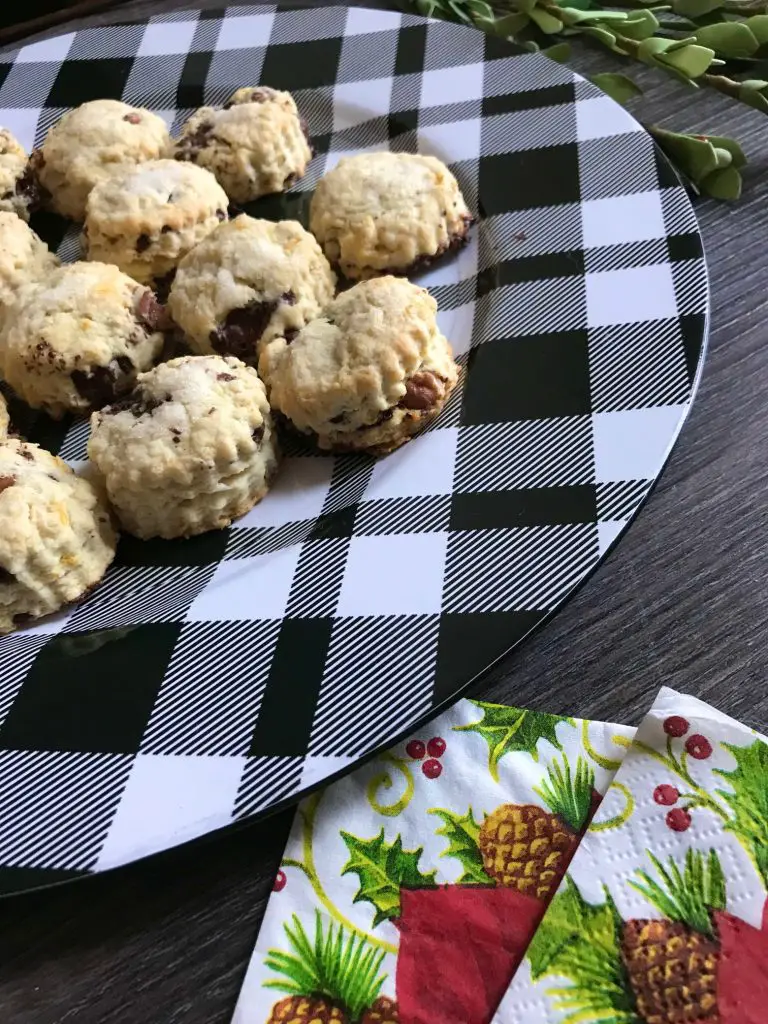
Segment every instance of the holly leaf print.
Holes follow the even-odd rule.
[[[455,856],[461,863],[465,871],[458,880],[458,884],[468,884],[492,886],[496,883],[485,873],[479,846],[479,837],[480,825],[474,819],[471,806],[466,815],[461,816],[449,810],[437,808],[431,809],[430,813],[439,817],[443,822],[443,826],[435,831],[448,839],[448,848],[440,856]]]
[[[566,884],[554,897],[526,952],[533,979],[537,980],[546,975],[564,976],[571,981],[571,985],[548,989],[547,994],[552,998],[556,1009],[564,1013],[561,1024],[598,1020],[603,1024],[642,1024],[622,959],[620,946],[622,922],[610,894],[605,889],[605,901],[600,904],[587,904],[571,877],[566,875]]]
[[[342,874],[357,873],[360,885],[353,902],[368,901],[375,907],[374,928],[383,921],[400,916],[400,888],[436,888],[435,871],[423,873],[419,870],[418,862],[423,852],[423,847],[404,851],[400,835],[391,845],[385,841],[383,826],[381,832],[371,839],[363,839],[342,831],[341,836],[349,851],[350,857],[342,870]]]
[[[714,773],[726,780],[731,789],[716,791],[729,805],[733,813],[733,819],[724,825],[725,829],[735,835],[751,857],[765,887],[768,888],[768,745],[758,740],[748,747],[741,747],[726,743],[721,744],[736,759],[736,768],[732,772],[714,768]]]
[[[535,712],[478,701],[471,701],[484,712],[480,722],[454,727],[454,731],[476,732],[483,736],[489,746],[489,770],[494,781],[499,782],[498,768],[501,758],[507,753],[525,751],[538,761],[537,743],[543,737],[558,749],[562,749],[556,734],[556,726],[562,722],[575,726],[572,718]]]

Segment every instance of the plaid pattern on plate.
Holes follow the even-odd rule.
[[[689,408],[702,355],[707,313],[707,279],[700,240],[687,196],[649,137],[627,113],[570,70],[463,27],[380,10],[247,7],[204,13],[192,11],[60,36],[0,55],[0,120],[32,147],[65,109],[91,98],[113,96],[155,109],[177,128],[195,106],[221,102],[239,85],[259,82],[294,92],[318,153],[291,197],[251,204],[254,215],[304,217],[312,186],[342,155],[376,148],[431,153],[449,162],[480,221],[466,250],[420,278],[440,303],[440,321],[467,372],[448,406],[430,431],[384,460],[290,449],[273,494],[228,530],[181,542],[121,541],[117,562],[95,594],[52,620],[0,641],[0,891],[10,892],[113,866],[291,801],[398,737],[458,695],[482,671],[551,614],[598,562],[631,519],[660,471]],[[85,458],[87,425],[26,417],[26,432],[76,465]],[[76,231],[45,215],[35,225],[67,259],[77,254]]]

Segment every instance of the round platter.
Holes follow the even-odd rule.
[[[346,154],[384,148],[437,155],[450,165],[479,221],[465,250],[416,279],[439,301],[439,321],[465,370],[461,385],[429,431],[382,460],[290,448],[274,489],[252,512],[226,530],[179,542],[123,540],[108,578],[88,599],[54,619],[0,640],[0,892],[11,893],[112,867],[287,804],[382,748],[453,700],[483,671],[550,616],[597,565],[637,511],[661,471],[688,411],[700,372],[707,326],[707,275],[696,222],[685,192],[650,138],[626,112],[569,69],[467,28],[379,10],[247,8],[169,14],[147,22],[83,30],[0,54],[0,120],[30,149],[65,110],[91,98],[116,97],[160,112],[176,130],[196,106],[221,103],[240,85],[262,83],[293,92],[317,151],[308,174],[287,196],[250,204],[253,216],[306,218],[307,201],[319,177]],[[25,417],[20,429],[76,466],[84,462],[88,424]],[[65,259],[78,256],[76,229],[48,215],[32,223]]]

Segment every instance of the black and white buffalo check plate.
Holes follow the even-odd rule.
[[[649,137],[626,112],[569,69],[463,27],[380,10],[243,7],[225,11],[172,13],[141,23],[78,31],[0,55],[0,120],[31,148],[68,107],[107,95],[152,108],[177,128],[195,106],[221,103],[238,85],[260,83],[293,91],[318,153],[286,210],[300,216],[315,182],[345,154],[387,148],[438,155],[451,166],[480,222],[466,251],[419,279],[438,299],[440,322],[466,369],[462,385],[432,430],[384,460],[290,451],[273,493],[230,529],[184,542],[121,542],[117,563],[95,594],[54,620],[0,640],[0,891],[10,892],[105,869],[289,802],[390,742],[458,695],[474,677],[547,618],[591,571],[632,518],[660,472],[693,398],[706,333],[707,277],[696,222],[685,193]],[[57,425],[38,419],[27,432],[74,464],[84,461],[87,423]],[[51,218],[36,226],[68,259],[76,254],[75,232]],[[253,205],[251,213],[271,216],[282,207],[271,201]]]

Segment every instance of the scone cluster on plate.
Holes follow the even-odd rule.
[[[153,112],[111,99],[91,101],[63,115],[31,157],[5,129],[0,129],[0,377],[8,394],[51,417],[90,416],[87,471],[81,476],[42,448],[15,437],[5,398],[0,393],[0,636],[81,597],[98,583],[114,558],[119,528],[140,539],[183,538],[226,527],[265,497],[279,469],[281,428],[300,433],[323,451],[387,455],[438,416],[459,377],[450,344],[438,328],[436,301],[406,277],[465,243],[472,220],[454,175],[435,157],[379,152],[344,158],[319,182],[311,201],[308,231],[297,220],[265,220],[238,211],[239,205],[287,190],[304,176],[313,154],[307,127],[291,94],[263,86],[239,88],[224,106],[198,109],[172,140],[164,121]],[[40,206],[81,224],[83,260],[63,266],[27,222]]]

